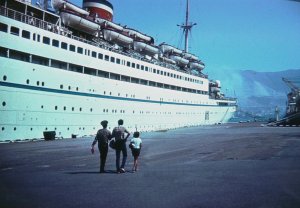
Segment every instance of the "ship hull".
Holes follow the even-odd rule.
[[[299,112],[297,113],[287,115],[283,118],[278,121],[268,124],[270,125],[278,125],[276,126],[280,125],[299,126],[300,124],[300,114]]]
[[[151,131],[171,129],[183,127],[202,125],[207,125],[226,122],[231,118],[235,111],[235,106],[214,106],[167,102],[152,101],[144,99],[132,98],[132,94],[139,88],[141,93],[150,90],[148,86],[143,87],[129,83],[121,85],[118,81],[114,81],[89,75],[84,75],[52,68],[23,63],[22,61],[8,60],[4,58],[0,58],[1,65],[7,70],[1,72],[1,77],[7,76],[7,81],[0,81],[0,94],[1,100],[6,103],[1,109],[1,116],[0,121],[2,130],[0,136],[0,141],[23,139],[43,138],[43,131],[55,131],[57,137],[69,138],[73,135],[82,136],[95,134],[102,120],[108,120],[110,129],[117,124],[117,120],[121,118],[125,120],[125,125],[130,131],[134,131],[136,128],[141,131]],[[88,90],[82,91],[76,91],[77,85],[80,90],[86,86],[96,89],[93,93]],[[37,80],[41,80],[40,83],[44,82],[46,86],[37,86]],[[60,89],[60,85],[62,78],[66,89]],[[153,93],[171,93],[166,90],[161,90],[161,92],[153,91]],[[26,85],[26,77],[30,77],[30,84]],[[121,93],[124,97],[119,97],[117,92]],[[131,92],[126,98],[125,92]],[[31,70],[34,66],[35,71]]]
[[[1,116],[0,121],[2,130],[0,136],[0,141],[22,139],[43,138],[43,131],[55,131],[57,137],[69,138],[73,135],[82,136],[95,134],[102,120],[108,120],[110,129],[117,124],[117,120],[121,118],[125,120],[125,125],[130,131],[134,131],[136,128],[141,131],[151,131],[171,129],[183,127],[202,125],[207,125],[226,122],[230,119],[235,111],[235,106],[229,106],[225,107],[167,102],[152,101],[144,99],[132,98],[132,94],[126,97],[125,92],[136,92],[136,88],[141,88],[140,86],[132,84],[122,85],[117,81],[113,82],[104,78],[93,77],[72,72],[63,71],[49,67],[37,67],[17,61],[13,61],[0,58],[1,64],[5,64],[7,71],[1,71],[1,76],[6,75],[10,81],[0,81],[0,92],[1,98],[5,105],[1,109]],[[96,92],[82,91],[76,91],[74,84],[80,88],[86,86],[90,86],[96,89]],[[50,86],[59,86],[63,77],[65,83],[69,83],[65,89],[54,88]],[[37,86],[36,80],[43,80],[48,86]],[[32,85],[25,84],[25,77],[31,77]],[[141,91],[151,90],[145,86]],[[124,97],[119,97],[117,91],[124,95]],[[32,67],[37,68],[33,72]],[[112,89],[112,85],[118,88]],[[67,87],[71,85],[71,90]],[[167,89],[165,93],[169,93]]]

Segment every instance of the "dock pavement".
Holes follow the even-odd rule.
[[[83,207],[88,208],[100,207],[135,208],[162,208],[166,207],[179,208],[282,208],[300,208],[300,127],[269,127],[259,123],[230,123],[218,125],[183,128],[161,132],[142,132],[143,147],[141,153],[139,170],[133,174],[131,171],[133,160],[128,148],[128,155],[125,174],[119,174],[115,173],[115,150],[109,149],[106,167],[106,173],[99,174],[99,151],[91,155],[90,148],[93,137],[47,141],[0,143],[0,208],[7,208],[53,208]]]

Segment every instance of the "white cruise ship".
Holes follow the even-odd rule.
[[[82,8],[64,0],[52,0],[53,11],[45,10],[38,4],[32,4],[26,0],[0,0],[0,141],[41,138],[49,134],[64,138],[96,134],[102,120],[108,120],[110,128],[114,127],[120,118],[124,119],[125,125],[129,130],[152,131],[227,122],[233,115],[237,107],[235,99],[226,98],[220,91],[221,86],[219,81],[211,81],[203,72],[204,64],[197,56],[164,43],[157,45],[152,37],[136,30],[122,26],[113,22],[113,7],[111,3],[105,0],[84,0]],[[190,25],[186,24],[183,28],[188,30]]]

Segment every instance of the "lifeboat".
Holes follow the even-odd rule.
[[[188,60],[182,57],[175,55],[171,55],[170,58],[176,62],[179,66],[185,66],[190,62]]]
[[[64,25],[68,26],[81,31],[92,35],[96,35],[97,31],[101,30],[100,29],[100,25],[87,19],[81,17],[75,14],[64,11],[60,13],[61,18]]]
[[[160,59],[165,62],[171,64],[175,64],[177,63],[173,60],[166,57],[161,56]]]
[[[177,54],[179,55],[183,53],[182,50],[179,49],[170,45],[163,43],[159,45],[159,46],[161,50],[165,55],[165,53],[172,54]]]
[[[190,53],[188,53],[184,52],[183,55],[184,58],[192,61],[197,61],[200,59],[198,57]]]
[[[124,28],[121,26],[117,24],[107,20],[100,18],[96,18],[95,21],[96,22],[100,24],[105,28],[110,29],[116,30],[121,32],[121,30],[122,32]]]
[[[145,42],[152,43],[154,42],[152,37],[146,35],[133,29],[129,28],[124,28],[123,31],[129,34],[129,36],[133,37],[136,40],[140,40]]]
[[[193,69],[203,70],[205,66],[204,63],[203,63],[199,61],[200,62],[190,62],[189,65],[190,68]]]
[[[212,92],[220,92],[221,86],[221,82],[218,80],[214,80],[216,81],[210,81],[209,85],[211,93]]]
[[[85,11],[87,10],[82,9],[75,5],[66,1],[62,0],[51,0],[52,7],[57,11],[64,10],[69,10],[77,13],[83,15],[87,15],[85,16],[89,15],[89,12]]]
[[[103,36],[106,41],[109,41],[125,47],[129,47],[133,42],[133,39],[129,37],[115,31],[107,29],[103,29]]]
[[[134,41],[133,46],[134,46],[134,50],[135,50],[141,53],[146,55],[153,56],[159,53],[159,49],[157,47],[144,43],[145,42]]]

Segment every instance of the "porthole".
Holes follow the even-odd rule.
[[[60,88],[61,89],[63,89],[63,85],[61,83]]]
[[[72,107],[72,111],[74,111],[74,107]]]
[[[45,130],[47,131],[48,129],[46,126]]]
[[[2,131],[6,130],[5,129],[5,127],[2,127]]]
[[[79,110],[82,111],[82,108],[80,106]]]
[[[16,129],[18,128],[14,127],[14,131],[16,131]]]
[[[30,128],[31,131],[33,131],[33,128]]]
[[[7,76],[5,74],[3,77],[4,82],[5,81],[7,80]]]
[[[37,81],[37,85],[38,87],[40,83],[38,82],[40,81]]]
[[[64,106],[64,110],[66,110],[66,106]]]
[[[27,79],[26,82],[28,85],[30,83],[29,79]]]
[[[59,109],[57,108],[59,107],[55,106],[55,110]]]
[[[90,111],[91,112],[94,110],[91,108]]]
[[[83,127],[83,130],[85,130],[85,127]]]
[[[107,110],[103,109],[103,113],[104,112]]]
[[[55,130],[57,130],[56,126],[54,129]]]
[[[104,96],[106,94],[105,90],[104,92]]]
[[[44,82],[43,81],[41,85],[44,86]]]
[[[69,131],[70,128],[68,126],[67,130]]]
[[[2,102],[2,105],[3,107],[6,106],[6,102]]]
[[[110,95],[112,95],[112,92],[110,92]]]
[[[71,86],[68,86],[68,89],[71,90]]]
[[[44,107],[42,104],[41,106],[42,110]]]
[[[108,109],[106,109],[106,112],[108,112]]]
[[[80,90],[78,89],[80,88],[76,87],[76,91]]]

